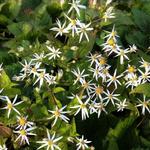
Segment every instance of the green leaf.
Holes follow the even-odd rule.
[[[53,89],[53,93],[57,93],[65,91],[65,89],[61,87],[57,87]]]
[[[139,85],[130,92],[130,94],[138,93],[143,94],[148,97],[150,97],[150,84],[148,83],[144,83],[146,84],[141,84]]]

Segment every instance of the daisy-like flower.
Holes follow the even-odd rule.
[[[89,98],[83,103],[81,99],[80,99],[78,95],[76,95],[76,97],[79,103],[80,104],[72,107],[70,107],[74,109],[78,108],[75,114],[73,115],[76,115],[81,111],[82,120],[85,120],[88,116],[89,118],[88,110],[87,106],[89,101],[90,101],[90,98]]]
[[[78,34],[78,27],[80,23],[81,22],[77,19],[72,19],[65,14],[64,13],[65,16],[70,22],[67,27],[69,29],[67,30],[72,30],[72,37],[74,37],[75,33]]]
[[[101,56],[101,54],[94,53],[96,54],[88,53],[91,55],[86,57],[90,59],[87,60],[90,62],[90,66],[92,66],[95,62],[96,64],[97,58],[98,60]]]
[[[136,72],[136,68],[133,64],[132,66],[128,64],[128,66],[127,71],[126,69],[124,73],[127,73],[126,77],[128,78],[126,79],[129,79],[133,77]]]
[[[58,33],[54,36],[57,37],[59,34],[61,36],[66,33],[69,33],[68,28],[66,26],[66,22],[64,22],[63,26],[58,18],[56,21],[58,27],[54,27],[49,30],[55,31]]]
[[[38,78],[37,79],[33,85],[35,85],[38,81],[39,83],[39,87],[40,89],[43,84],[45,79],[45,82],[47,80],[47,76],[49,76],[49,74],[45,72],[47,71],[44,69],[38,69],[37,72],[38,72],[37,75]],[[40,72],[40,73],[39,74],[39,72]]]
[[[31,128],[27,128],[21,129],[17,131],[13,131],[14,133],[19,134],[19,135],[15,141],[16,142],[20,139],[21,139],[20,144],[21,145],[25,143],[27,143],[29,146],[29,142],[28,135],[31,136],[35,136],[37,135],[31,132],[31,131],[37,128],[35,127],[29,127]]]
[[[91,102],[89,105],[89,110],[90,114],[97,113],[97,108],[95,107],[96,105],[96,100],[92,101]]]
[[[104,114],[107,114],[107,112],[105,108],[106,106],[106,102],[105,104],[102,100],[100,103],[96,103],[95,106],[96,110],[97,108],[98,118],[99,118],[102,112],[102,111],[106,113]]]
[[[104,21],[107,22],[108,19],[115,18],[115,13],[111,12],[113,11],[113,7],[109,7],[106,11],[103,16]]]
[[[108,84],[107,86],[110,86],[111,83],[114,83],[116,90],[117,88],[117,84],[121,85],[120,81],[118,79],[123,76],[122,74],[118,76],[116,76],[117,72],[117,69],[115,69],[113,77],[112,75],[109,75],[109,79],[107,80]]]
[[[0,150],[8,150],[5,144],[1,145],[0,146]]]
[[[141,83],[146,83],[147,81],[150,82],[150,70],[148,69],[144,70],[146,71],[144,72],[139,69],[137,70],[139,71],[141,75],[139,77],[139,81],[140,79]]]
[[[99,75],[102,79],[102,82],[106,82],[108,77],[109,77],[110,73],[109,75],[109,70],[110,66],[106,66],[108,67],[104,67],[101,71]]]
[[[37,70],[40,68],[41,62],[37,62],[36,64],[32,66],[30,70],[29,75],[32,75],[33,73],[33,78],[36,78],[34,77],[39,75],[38,74]]]
[[[149,70],[150,68],[150,63],[146,61],[142,58],[141,57],[141,61],[139,61],[141,65],[140,66],[141,68],[145,68],[145,70]]]
[[[53,76],[48,74],[46,77],[46,80],[49,85],[56,84],[57,83],[56,80],[56,76]]]
[[[20,62],[20,63],[23,67],[21,71],[22,72],[25,74],[29,73],[31,68],[32,62],[32,60],[28,62],[26,61],[28,60],[24,60],[24,64]]]
[[[66,114],[70,112],[68,111],[62,111],[68,106],[64,106],[60,109],[56,106],[55,110],[54,111],[48,110],[49,112],[53,114],[49,119],[55,118],[55,119],[52,125],[53,127],[55,125],[58,119],[59,118],[68,123],[68,122],[70,119],[63,114]]]
[[[53,47],[47,46],[48,50],[50,51],[46,56],[50,57],[48,58],[49,60],[59,58],[61,53],[60,50],[61,49],[56,49]]]
[[[140,107],[142,107],[142,114],[145,115],[145,111],[147,110],[149,114],[150,112],[150,107],[149,109],[150,99],[148,100],[146,100],[146,96],[144,94],[143,99],[143,101],[139,99],[137,100],[139,100],[139,104],[135,106]]]
[[[71,71],[76,77],[76,80],[74,82],[75,85],[78,81],[81,82],[86,78],[84,77],[90,76],[88,74],[84,74],[85,70],[84,68],[81,72],[79,68],[78,67],[76,71],[75,69]]]
[[[16,129],[23,129],[29,127],[31,128],[34,124],[34,123],[27,120],[28,116],[22,117],[24,116],[17,116],[18,127],[17,125]]]
[[[88,70],[91,71],[93,74],[93,78],[97,79],[96,80],[97,82],[100,76],[101,68],[96,62],[95,67],[96,68],[92,68]]]
[[[84,80],[81,81],[82,86],[86,91],[89,97],[90,95],[91,90],[92,91],[94,84],[95,83],[91,83],[92,81],[93,80],[88,81]]]
[[[120,111],[122,111],[128,106],[125,98],[124,100],[119,102],[120,103],[116,103],[118,111],[117,109],[118,113]]]
[[[72,3],[67,3],[71,5],[70,9],[68,10],[68,14],[73,10],[75,10],[77,13],[79,17],[80,15],[80,9],[86,9],[86,6],[80,4],[80,0],[72,0]]]
[[[12,80],[17,81],[22,81],[28,76],[26,74],[22,73],[21,72],[18,76],[16,75],[12,77]]]
[[[76,147],[77,145],[77,150],[82,150],[80,149],[84,150],[89,148],[88,144],[92,142],[90,140],[89,142],[86,138],[85,140],[83,135],[82,134],[82,138],[80,138],[76,137],[77,141]]]
[[[128,48],[126,49],[117,49],[119,50],[115,52],[117,53],[116,57],[120,56],[120,64],[123,64],[124,63],[124,59],[125,59],[129,60],[128,56],[125,54],[129,53],[129,49]]]
[[[33,55],[34,59],[33,57],[32,61],[37,61],[40,62],[38,61],[42,62],[42,61],[45,57],[45,55],[43,51],[41,54],[34,53],[36,54]]]
[[[93,87],[91,93],[90,91],[91,98],[95,97],[100,99],[101,101],[102,99],[102,94],[104,94],[104,90],[102,86],[98,86],[94,85],[94,89]]]
[[[7,117],[9,118],[11,111],[13,110],[20,115],[20,112],[14,107],[22,103],[24,102],[22,101],[15,103],[17,99],[17,95],[16,95],[12,103],[11,100],[6,96],[2,98],[4,99],[2,100],[7,101],[7,106],[6,106],[3,108],[1,109],[5,109],[9,111],[8,112]]]
[[[128,81],[125,83],[126,87],[132,86],[131,87],[132,90],[134,86],[135,87],[139,85],[140,83],[140,81],[136,74],[133,74],[132,77],[130,77]]]
[[[4,64],[0,64],[0,75],[1,77],[1,73],[3,69],[2,66]]]
[[[103,100],[106,100],[106,106],[110,101],[113,105],[114,106],[115,106],[115,102],[113,101],[119,101],[119,99],[117,97],[121,94],[114,94],[114,90],[111,94],[108,89],[107,92],[104,92],[106,96]]]
[[[133,44],[132,47],[130,44],[129,49],[130,53],[135,52],[137,52],[138,49],[137,49],[136,45]]]
[[[61,150],[61,148],[57,145],[58,141],[60,141],[63,137],[62,136],[57,138],[55,137],[55,133],[51,136],[47,128],[47,138],[45,138],[41,141],[37,141],[37,143],[42,144],[38,149],[38,150],[44,147],[47,147],[47,150],[55,150],[56,149]]]
[[[79,26],[81,28],[78,28],[78,32],[80,35],[79,43],[80,43],[83,37],[83,34],[85,36],[88,42],[89,42],[89,40],[87,32],[91,31],[94,29],[88,26],[92,25],[90,24],[92,23],[87,24],[87,25],[83,23],[80,23]]]

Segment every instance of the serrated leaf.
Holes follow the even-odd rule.
[[[130,92],[130,94],[138,93],[143,94],[148,97],[150,97],[150,84],[148,83],[143,84],[139,85]]]

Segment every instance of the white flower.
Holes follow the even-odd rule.
[[[113,11],[113,7],[109,7],[104,14],[103,18],[105,22],[109,19],[111,18],[115,18],[115,13],[111,12]]]
[[[90,61],[90,66],[94,65],[92,64],[95,63],[96,63],[97,59],[99,59],[101,57],[101,53],[99,56],[96,52],[96,54],[88,53],[91,55],[86,57],[90,58],[87,60]]]
[[[27,120],[28,116],[22,117],[24,116],[17,116],[18,127],[17,125],[16,129],[23,129],[29,127],[31,128],[34,124],[34,123]]]
[[[57,37],[58,35],[62,36],[64,32],[65,33],[69,33],[68,28],[64,26],[66,26],[66,22],[64,22],[63,26],[58,18],[56,21],[56,22],[58,26],[59,27],[54,27],[49,30],[55,31],[58,33],[54,36]]]
[[[80,33],[80,37],[79,42],[80,43],[83,37],[83,34],[85,36],[88,42],[89,42],[89,39],[87,33],[88,32],[93,30],[93,28],[89,27],[91,24],[92,23],[87,24],[87,25],[83,23],[81,23],[79,24],[80,28],[79,27],[77,32]]]
[[[74,37],[75,33],[78,34],[78,26],[80,23],[81,22],[77,19],[72,19],[65,14],[64,14],[66,18],[67,16],[67,19],[71,22],[69,23],[67,28],[70,30],[72,30],[72,37]]]
[[[70,108],[76,108],[74,109],[78,108],[75,114],[73,115],[76,115],[81,111],[82,120],[85,120],[87,116],[88,117],[89,117],[88,110],[87,106],[89,101],[90,101],[90,98],[89,98],[83,103],[82,101],[78,96],[77,94],[76,97],[79,103],[79,105],[76,105]]]
[[[35,53],[33,56],[34,58],[33,57],[32,61],[40,61],[41,62],[45,57],[44,52],[43,52],[40,54]]]
[[[7,101],[7,106],[6,106],[3,108],[1,109],[5,109],[9,111],[8,112],[7,117],[9,118],[11,111],[12,110],[13,110],[20,115],[20,112],[14,107],[22,103],[24,102],[22,101],[15,103],[17,99],[17,95],[16,95],[12,103],[9,98],[6,96],[2,98],[4,99],[2,100]]]
[[[1,145],[0,146],[0,150],[8,150],[5,144]]]
[[[36,78],[34,77],[39,75],[38,74],[37,70],[40,68],[41,62],[37,62],[36,64],[32,66],[29,72],[29,75],[32,75],[33,73],[33,78]]]
[[[114,107],[115,103],[114,101],[116,101],[114,100],[119,101],[119,99],[117,97],[121,94],[114,94],[114,90],[111,94],[108,89],[107,92],[104,92],[106,96],[103,100],[108,100],[106,102],[106,106],[110,101],[113,105]]]
[[[55,118],[55,119],[52,125],[53,127],[55,125],[58,119],[59,118],[68,123],[68,122],[70,119],[63,114],[66,114],[70,112],[68,111],[62,111],[68,106],[64,106],[60,109],[58,109],[57,105],[54,111],[48,110],[49,112],[53,114],[49,119]]]
[[[97,113],[97,110],[95,106],[96,106],[96,100],[92,101],[91,102],[89,105],[89,110],[90,114]]]
[[[117,107],[118,110],[116,111],[123,111],[125,108],[126,107],[128,106],[125,98],[124,101],[120,101],[120,103],[116,103]]]
[[[106,66],[108,67],[104,67],[101,71],[99,75],[102,79],[102,82],[107,82],[107,78],[108,78],[110,74],[109,75],[109,70],[110,66]]]
[[[117,41],[117,37],[120,37],[117,35],[117,31],[115,29],[115,25],[113,25],[113,28],[111,32],[107,31],[105,31],[109,34],[107,35],[103,38],[107,38],[107,41],[111,39],[113,39],[115,43]]]
[[[141,63],[140,67],[143,68],[145,68],[145,70],[149,70],[150,68],[150,63],[146,61],[142,58],[141,57],[142,61],[138,61]]]
[[[107,114],[107,112],[105,108],[106,107],[106,103],[105,103],[101,101],[100,103],[96,103],[95,106],[96,110],[97,108],[98,118],[99,118],[102,112],[102,111],[106,113],[104,114]]]
[[[106,6],[110,4],[112,1],[113,0],[107,0],[106,2]]]
[[[59,58],[61,53],[60,50],[61,49],[56,49],[53,47],[47,46],[47,47],[50,52],[45,56],[49,56],[49,60],[54,59],[56,59],[58,57]]]
[[[49,150],[55,150],[56,149],[61,150],[61,148],[59,148],[58,144],[57,146],[58,141],[62,139],[63,137],[62,136],[57,138],[55,137],[55,133],[51,136],[47,128],[47,138],[46,138],[41,141],[37,141],[37,143],[42,144],[38,149],[38,150],[44,147],[47,147],[47,150],[51,149]]]
[[[82,5],[80,5],[80,0],[72,0],[72,3],[67,3],[71,5],[70,10],[69,8],[68,14],[73,10],[75,10],[80,17],[80,9],[86,9],[86,6]]]
[[[31,68],[32,62],[32,60],[28,62],[26,61],[28,60],[24,60],[24,64],[20,62],[20,63],[23,67],[21,71],[22,72],[25,74],[29,73]]]
[[[124,63],[124,59],[125,59],[129,60],[128,56],[125,54],[129,53],[129,49],[128,48],[126,49],[117,49],[119,50],[115,52],[117,53],[116,57],[119,56],[120,56],[120,64],[123,64]]]
[[[0,64],[0,75],[1,77],[1,73],[3,70],[2,65],[4,64]]]
[[[142,83],[146,83],[147,81],[150,82],[150,70],[146,69],[145,72],[144,72],[139,69],[137,70],[139,71],[141,75],[140,74],[139,79]]]
[[[21,129],[17,131],[12,131],[15,133],[19,134],[19,135],[15,141],[15,142],[19,140],[21,137],[21,143],[20,141],[21,146],[23,143],[27,143],[29,146],[29,140],[27,136],[29,135],[30,136],[34,135],[35,136],[37,135],[33,133],[30,132],[35,129],[37,128],[35,127],[30,127],[32,128],[27,128]]]
[[[143,99],[143,100],[142,102],[139,98],[138,101],[139,99],[139,104],[135,106],[140,107],[142,107],[142,114],[145,115],[145,110],[147,110],[150,114],[150,107],[149,109],[150,99],[148,100],[146,100],[146,96],[144,94]]]
[[[85,140],[83,135],[82,134],[82,138],[80,138],[76,137],[77,141],[77,145],[76,143],[77,149],[75,150],[82,150],[80,149],[84,150],[90,147],[86,144],[92,143],[90,142],[92,141],[88,141],[86,138]]]
[[[117,73],[117,69],[115,69],[114,74],[113,76],[109,75],[109,79],[107,80],[108,84],[107,86],[110,86],[111,83],[114,83],[116,90],[117,88],[117,84],[121,85],[120,81],[118,79],[123,76],[122,74],[118,76],[116,76]]]
[[[132,54],[132,52],[137,52],[138,49],[137,49],[136,45],[133,44],[132,46],[129,46],[129,50]]]
[[[75,85],[78,81],[82,82],[83,81],[85,77],[90,76],[88,74],[84,74],[85,70],[85,69],[81,71],[79,70],[81,69],[77,68],[77,72],[75,69],[71,71],[76,77],[76,80],[74,82]]]
[[[129,79],[133,77],[136,72],[136,68],[133,64],[132,66],[128,64],[128,66],[127,70],[126,70],[123,72],[128,74],[126,76],[127,78],[128,79]]]
[[[43,84],[45,79],[46,82],[47,80],[48,75],[49,76],[48,72],[47,74],[45,69],[38,69],[37,72],[38,72],[37,75],[38,78],[37,79],[33,85],[35,85],[38,81],[39,83],[39,87],[40,89]],[[40,72],[40,73],[39,74],[39,72]]]

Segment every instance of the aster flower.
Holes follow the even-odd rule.
[[[112,7],[111,7],[107,8],[107,9],[103,16],[104,21],[107,22],[108,19],[115,18],[115,13],[112,12],[114,8]]]
[[[106,115],[107,113],[107,112],[105,108],[106,106],[106,102],[105,104],[102,100],[101,102],[95,104],[95,108],[97,109],[98,117],[99,118],[103,110],[103,113],[104,111]]]
[[[142,107],[142,114],[145,115],[145,111],[147,110],[149,114],[150,112],[150,107],[149,109],[150,99],[148,100],[146,100],[146,96],[144,94],[143,99],[143,101],[139,99],[137,100],[139,100],[139,104],[135,106],[140,107]]]
[[[34,124],[34,123],[27,120],[28,116],[22,117],[24,116],[17,116],[17,120],[18,124],[16,128],[17,129],[23,129],[28,127],[31,128]]]
[[[141,68],[145,68],[145,70],[149,70],[150,68],[150,63],[146,61],[142,58],[141,57],[141,61],[139,61],[141,65],[140,66]]]
[[[90,66],[92,66],[95,62],[96,64],[96,60],[101,57],[101,54],[99,54],[95,53],[95,54],[90,53],[89,52],[90,56],[87,56],[89,63],[90,61]]]
[[[80,43],[83,37],[83,34],[85,36],[88,42],[89,42],[89,40],[87,32],[91,31],[94,29],[88,26],[92,25],[90,24],[92,23],[87,24],[87,25],[83,23],[80,23],[79,26],[78,31],[77,31],[80,35],[79,43]]]
[[[60,57],[61,51],[60,53],[60,49],[56,49],[53,47],[47,46],[48,50],[50,51],[46,56],[50,57],[48,58],[49,60],[54,59],[55,61],[55,59]]]
[[[90,147],[87,145],[92,142],[90,140],[89,142],[86,138],[85,140],[83,134],[81,138],[76,137],[77,141],[76,147],[77,145],[77,150],[82,150],[80,149],[84,150]]]
[[[20,63],[23,67],[21,71],[19,72],[23,72],[25,74],[29,73],[31,68],[32,62],[32,60],[28,62],[26,61],[28,60],[24,60],[24,64],[20,62]]]
[[[27,143],[29,146],[29,142],[28,135],[31,136],[35,136],[37,135],[31,132],[31,131],[37,128],[35,127],[29,127],[31,128],[27,128],[21,129],[17,131],[13,131],[14,133],[19,134],[19,135],[15,141],[16,143],[20,138],[21,140],[20,144],[22,145],[23,143]]]
[[[118,111],[117,109],[118,113],[120,111],[122,111],[128,106],[125,98],[124,100],[119,102],[120,103],[116,103]]]
[[[40,61],[40,62],[46,57],[43,51],[41,54],[34,53],[36,54],[33,55],[34,59],[33,57],[32,61]]]
[[[139,69],[137,70],[139,71],[141,75],[139,77],[139,81],[140,79],[141,83],[146,83],[147,81],[150,82],[150,70],[148,69],[147,68],[144,72]]]
[[[114,90],[111,94],[109,91],[110,90],[106,90],[108,91],[103,93],[107,96],[102,100],[105,101],[106,99],[106,106],[110,101],[113,105],[114,107],[115,103],[114,101],[119,101],[119,99],[117,97],[121,94],[114,94]]]
[[[81,111],[82,120],[85,120],[88,116],[89,118],[88,110],[87,106],[89,101],[90,101],[90,98],[89,98],[83,103],[82,101],[78,96],[77,94],[76,97],[79,103],[79,105],[76,105],[72,107],[70,107],[74,109],[78,108],[75,114],[73,115],[76,115]]]
[[[119,50],[115,52],[117,53],[116,57],[119,56],[120,56],[120,64],[123,64],[124,63],[124,59],[125,59],[129,60],[128,56],[125,54],[129,53],[129,49],[128,48],[126,49],[117,49]]]
[[[112,75],[109,75],[109,79],[107,80],[108,84],[107,86],[110,86],[111,83],[114,83],[116,90],[117,88],[117,84],[121,85],[120,81],[118,79],[123,76],[122,74],[118,76],[116,76],[117,72],[117,69],[115,69],[113,77]]]
[[[64,22],[63,26],[59,19],[57,19],[56,22],[58,27],[54,27],[49,30],[55,31],[58,33],[54,36],[57,37],[59,34],[61,36],[66,33],[69,33],[68,28],[66,26],[66,22]]]
[[[59,141],[64,137],[60,136],[62,137],[57,137],[56,139],[55,134],[55,133],[51,136],[47,128],[47,138],[46,138],[41,141],[37,141],[37,143],[42,144],[38,149],[38,150],[44,147],[47,147],[47,150],[55,150],[56,149],[61,150],[59,146],[57,145],[58,141]]]
[[[74,82],[75,85],[78,81],[82,82],[85,78],[85,77],[90,76],[88,74],[84,74],[85,70],[84,68],[81,72],[79,68],[78,67],[76,71],[75,69],[71,71],[76,77],[76,80]]]
[[[48,110],[49,112],[53,114],[49,119],[55,118],[55,119],[52,125],[53,127],[55,125],[58,119],[59,118],[66,122],[67,124],[70,119],[64,115],[70,112],[68,111],[63,111],[67,106],[66,105],[64,106],[60,109],[56,106],[55,110],[54,111]]]
[[[29,72],[29,75],[32,75],[33,73],[33,78],[35,78],[35,76],[38,76],[38,71],[36,71],[40,68],[41,62],[37,62],[36,64],[32,66]]]
[[[80,4],[80,0],[72,0],[72,3],[67,3],[71,5],[70,9],[68,10],[68,14],[73,10],[75,10],[77,13],[79,17],[80,15],[80,9],[86,9],[86,6]]]
[[[4,99],[2,100],[7,101],[7,106],[6,106],[3,108],[1,109],[5,109],[9,111],[8,112],[7,117],[9,118],[11,111],[13,110],[20,115],[20,112],[14,107],[22,103],[24,102],[22,101],[15,103],[17,99],[17,96],[19,95],[16,95],[12,103],[11,100],[6,96],[2,98]]]
[[[129,50],[132,54],[132,52],[137,52],[138,49],[137,49],[136,45],[133,44],[132,47],[130,44],[129,49]]]

